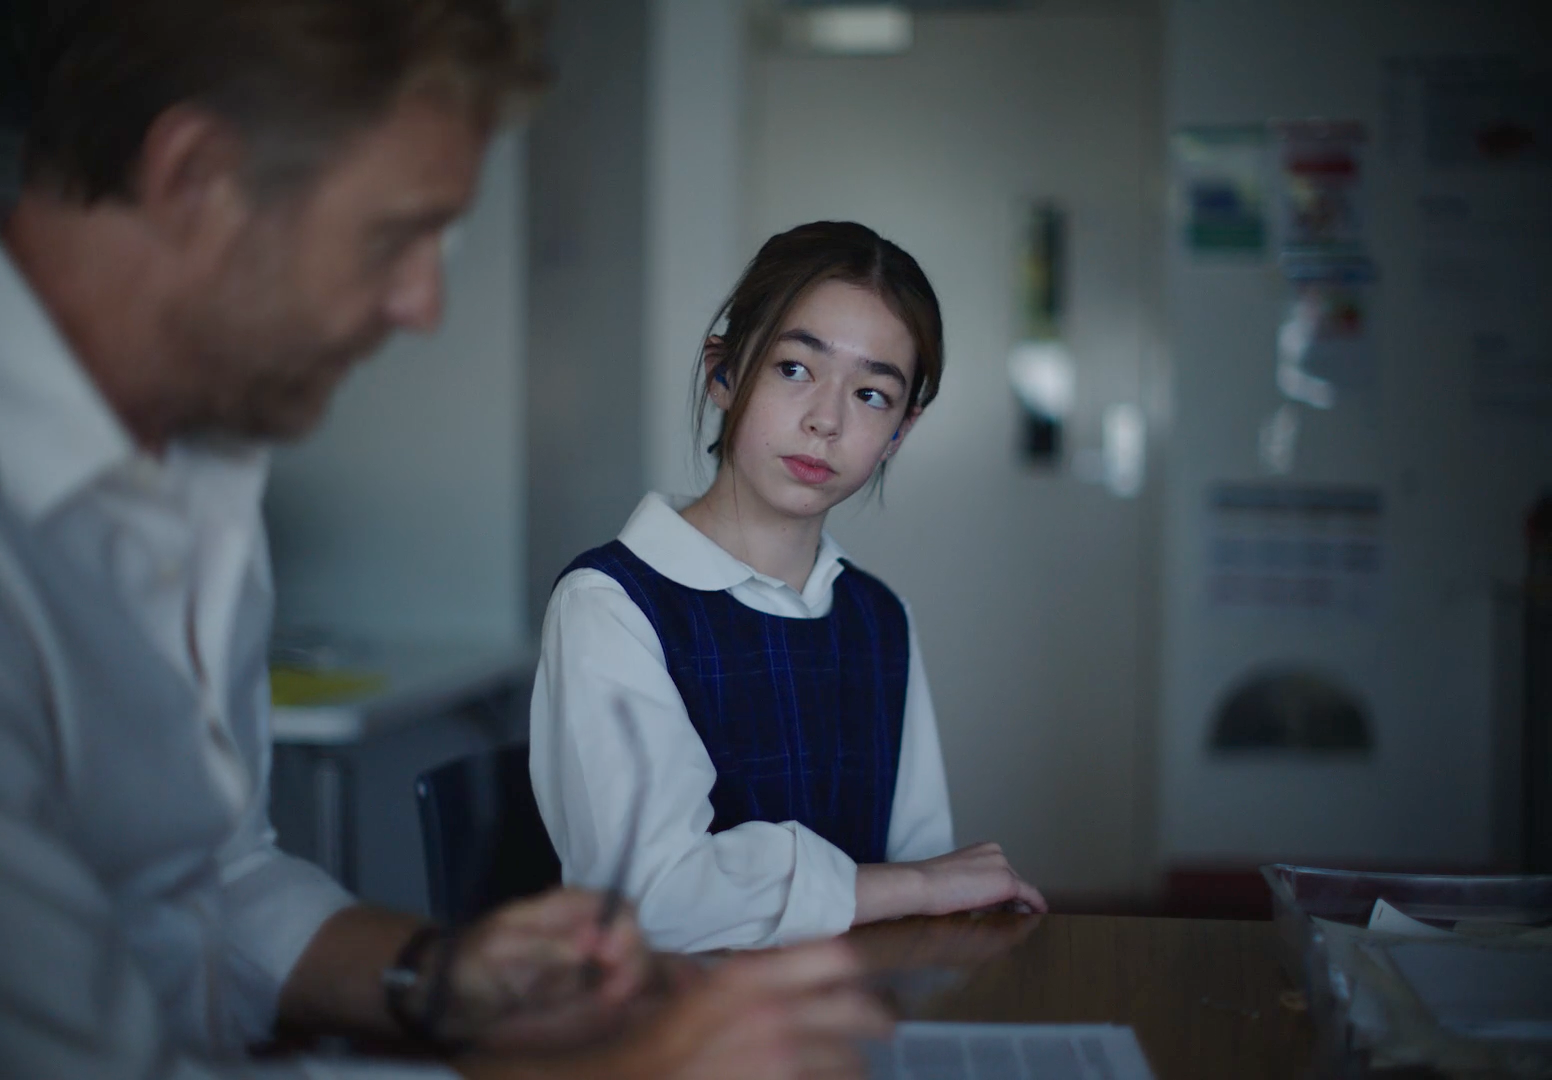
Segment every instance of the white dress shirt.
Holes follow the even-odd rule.
[[[531,771],[535,795],[569,884],[606,888],[626,842],[635,782],[645,783],[644,812],[625,890],[636,901],[642,928],[655,947],[688,951],[730,947],[760,947],[844,932],[854,921],[856,864],[838,848],[799,823],[748,822],[712,836],[709,794],[718,775],[666,667],[663,648],[650,622],[617,582],[597,569],[570,572],[557,584],[546,613],[531,712]],[[663,496],[648,494],[618,537],[634,554],[673,582],[702,591],[724,591],[747,608],[788,618],[827,617],[844,552],[826,533],[813,569],[801,592],[740,562],[693,526]],[[913,625],[900,757],[887,843],[889,861],[910,861],[936,856],[953,849],[952,824],[933,706]],[[638,763],[621,737],[610,705],[617,695],[628,699],[641,734],[646,761]]]
[[[280,987],[320,924],[353,899],[319,869],[278,851],[268,820],[269,721],[265,650],[273,596],[260,510],[267,456],[253,446],[174,444],[160,461],[140,452],[0,247],[0,1076],[34,1079],[447,1076],[441,1069],[308,1061],[256,1065],[246,1059],[246,1048],[270,1035]]]

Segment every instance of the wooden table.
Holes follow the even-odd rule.
[[[1275,1080],[1307,1076],[1314,1034],[1278,964],[1272,923],[1112,916],[986,914],[910,919],[864,927],[848,935],[903,1018],[987,1022],[1112,1022],[1133,1026],[1158,1080]]]

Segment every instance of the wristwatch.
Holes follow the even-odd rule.
[[[393,965],[382,972],[381,977],[387,1010],[407,1037],[416,1043],[435,1048],[446,1048],[446,1043],[437,1032],[449,1003],[449,978],[455,950],[454,936],[436,925],[425,925],[415,931],[400,950]],[[439,945],[429,975],[423,972],[425,954]],[[411,1004],[412,996],[424,986],[421,1008],[417,1011]]]

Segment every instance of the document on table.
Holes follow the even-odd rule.
[[[1389,960],[1440,1025],[1457,1036],[1537,1042],[1552,1042],[1552,951],[1544,948],[1516,950],[1465,941],[1449,943],[1429,939],[1388,945]]]
[[[1153,1075],[1131,1028],[1113,1025],[993,1024],[911,1022],[898,1024],[893,1040],[867,1044],[870,1080],[1152,1080]]]

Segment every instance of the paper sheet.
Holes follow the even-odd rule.
[[[1368,925],[1368,929],[1412,937],[1453,939],[1457,936],[1447,930],[1435,927],[1406,915],[1382,898],[1376,901]]]
[[[869,1080],[1152,1080],[1153,1075],[1131,1028],[1111,1025],[1035,1025],[914,1022],[900,1024],[892,1041],[868,1044]]]
[[[1508,949],[1471,941],[1454,935],[1443,935],[1454,940],[1418,940],[1390,944],[1385,948],[1391,963],[1443,1029],[1463,1037],[1531,1041],[1552,1041],[1552,949]]]

